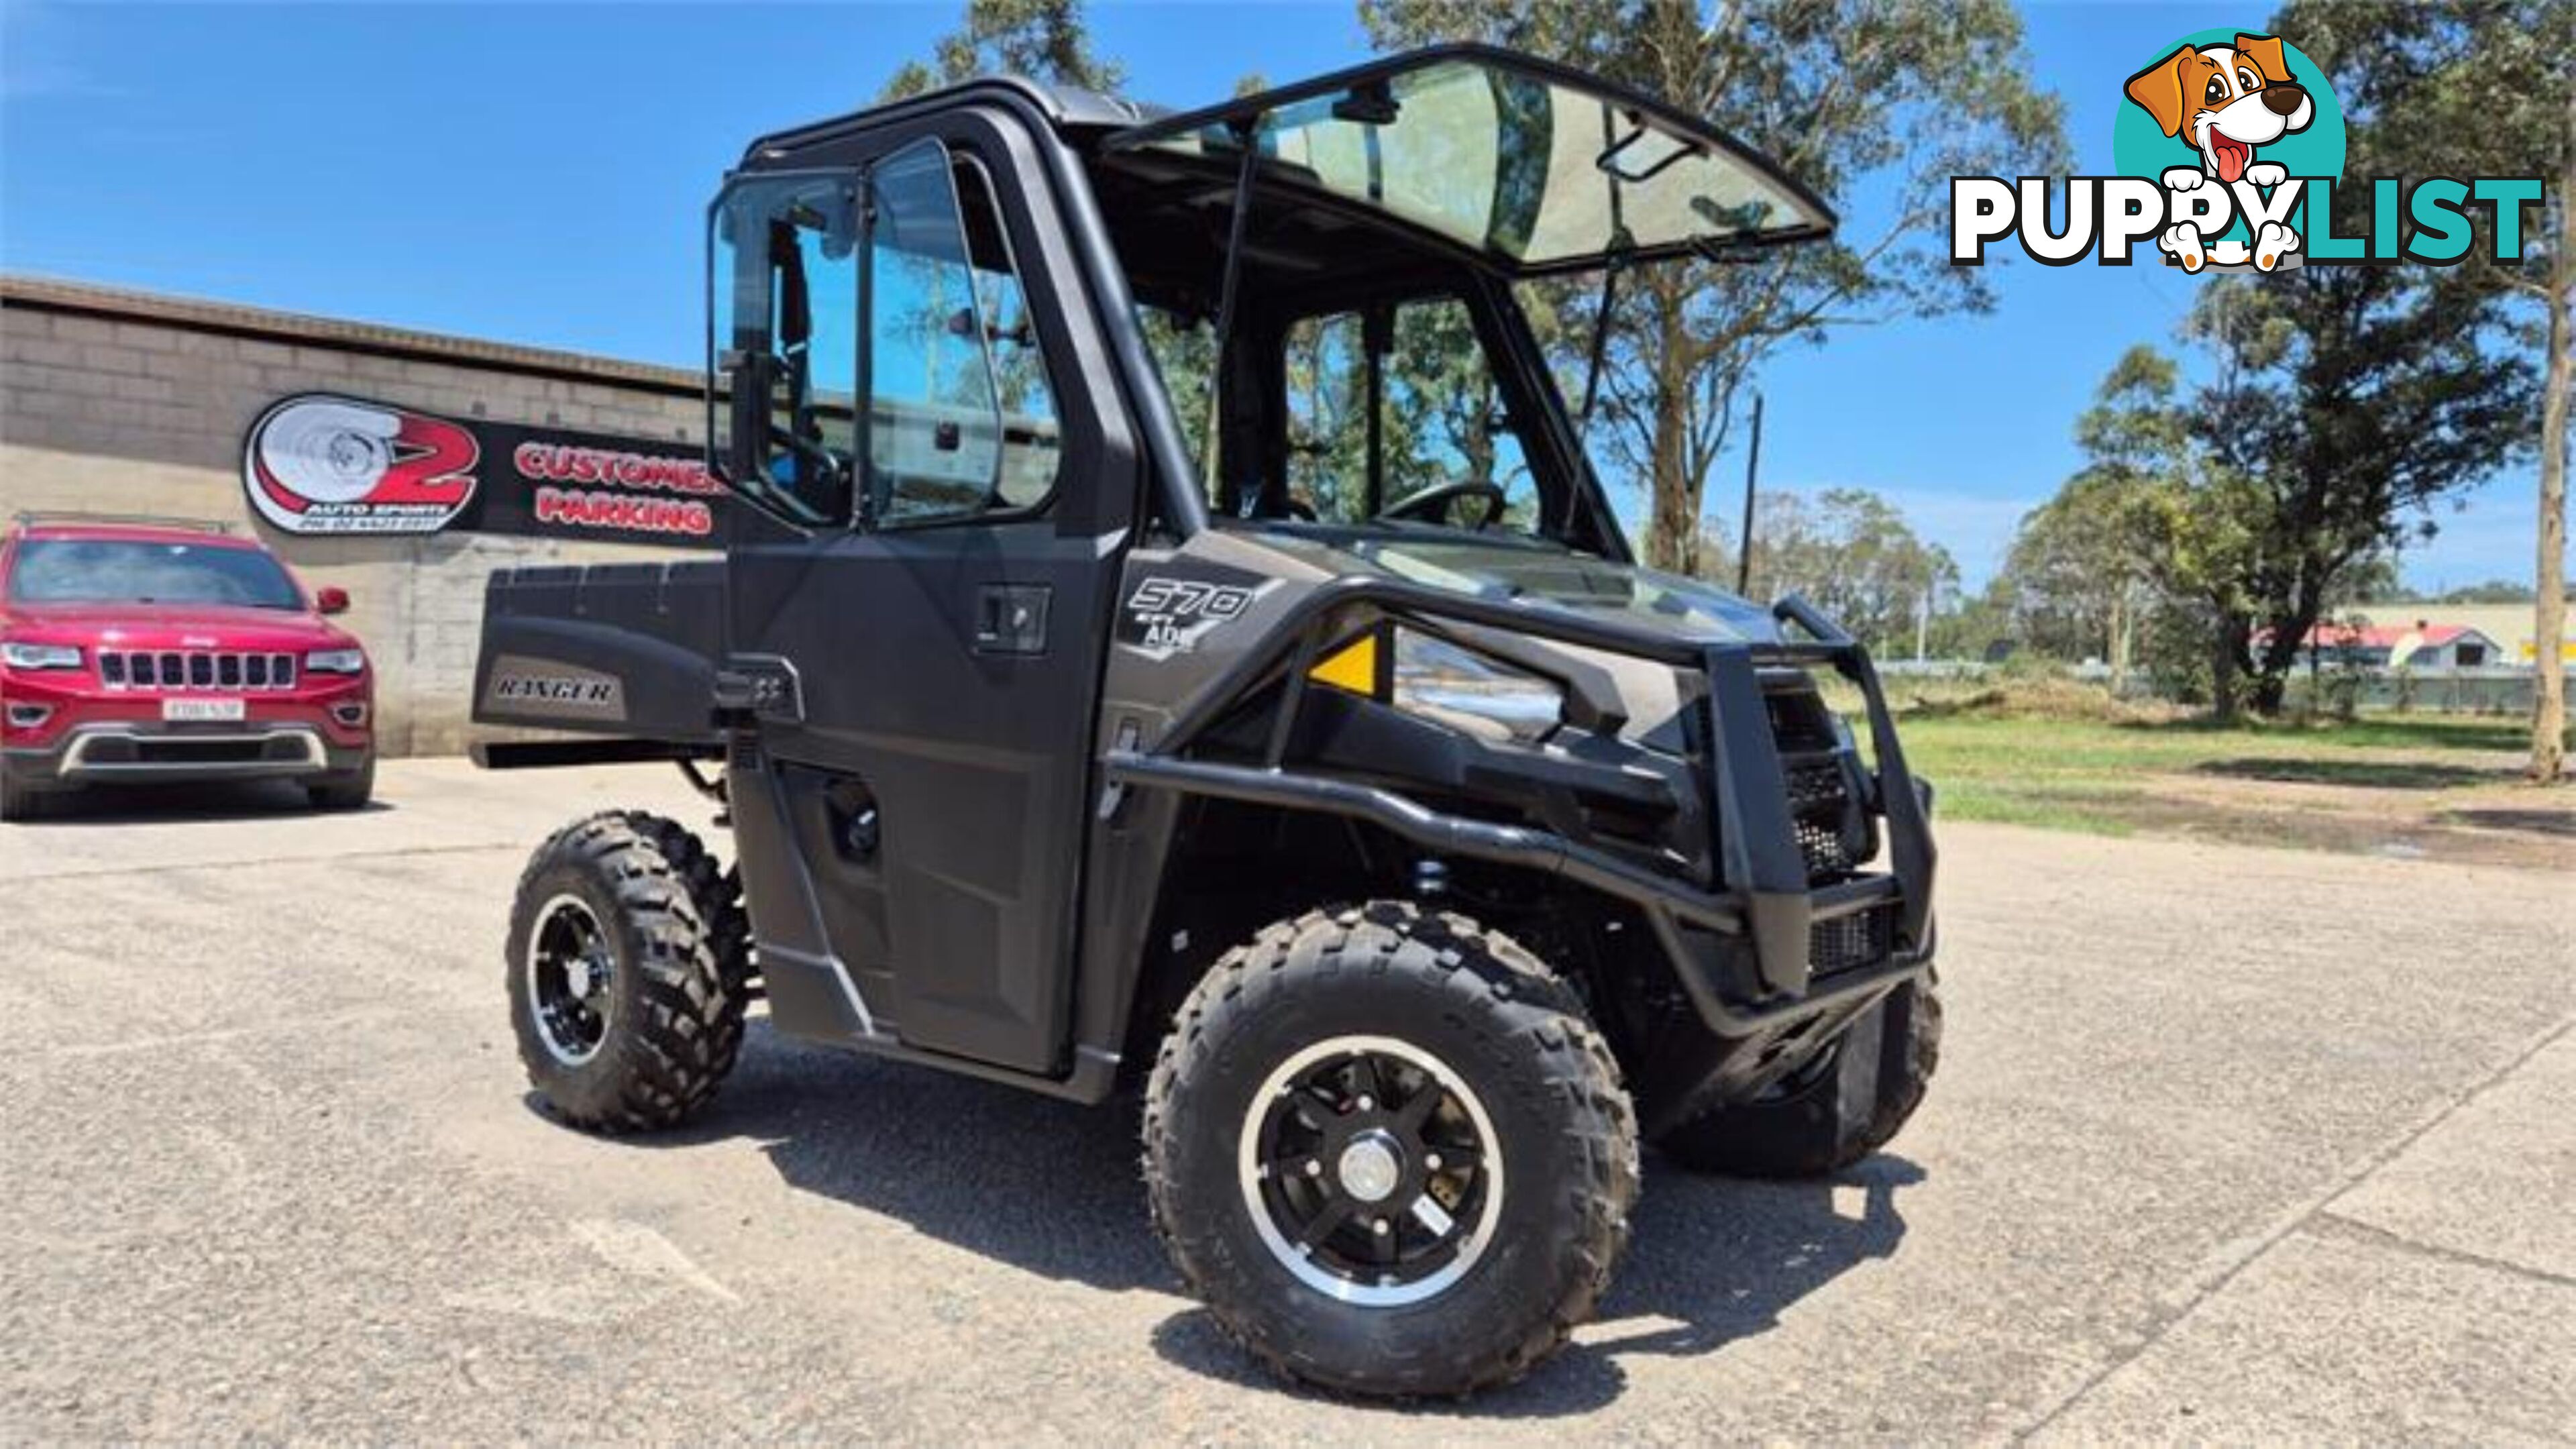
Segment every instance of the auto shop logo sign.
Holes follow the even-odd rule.
[[[702,455],[685,445],[521,425],[451,419],[384,402],[310,392],[281,399],[260,414],[244,443],[243,476],[248,500],[259,517],[284,532],[307,537],[414,536],[451,531],[720,548],[725,490],[706,470]]]
[[[286,399],[268,409],[254,425],[245,449],[244,472],[250,501],[262,519],[286,532],[310,535],[426,534],[440,531],[466,510],[476,497],[481,450],[470,430],[448,421],[337,396],[309,395]]]
[[[2345,177],[2345,117],[2322,69],[2282,37],[2221,28],[2196,32],[2160,49],[2123,80],[2113,136],[2116,176],[2068,176],[2053,198],[2049,178],[1952,177],[1951,262],[1981,266],[1988,246],[2011,238],[2036,261],[2063,267],[2093,256],[2100,266],[2128,266],[2138,252],[2196,275],[2205,270],[2275,272],[2308,265],[2453,265],[2482,248],[2498,263],[2524,260],[2528,228],[2543,208],[2544,183],[2539,176],[2468,178]],[[2343,197],[2346,226],[2355,225],[2350,195],[2365,190],[2369,204],[2352,235],[2336,230],[2336,201]]]

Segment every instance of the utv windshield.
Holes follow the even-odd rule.
[[[1831,211],[1765,161],[1704,124],[1603,81],[1518,55],[1475,47],[1452,47],[1397,59],[1132,128],[1113,139],[1112,146],[1229,164],[1248,128],[1265,162],[1263,181],[1306,186],[1343,203],[1392,215],[1521,274],[1586,268],[1616,257],[1631,259],[1811,239],[1831,231]]]

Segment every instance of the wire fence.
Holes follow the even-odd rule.
[[[2330,712],[2349,709],[2513,716],[2528,714],[2534,705],[2537,675],[2530,669],[2500,666],[2416,670],[2329,666],[2319,671],[2297,670],[2288,681],[2287,704],[2294,709]],[[1891,660],[1880,663],[1880,673],[1892,679],[1932,682],[2001,682],[2028,672],[2028,666],[2003,666],[1972,660]],[[2111,670],[2095,660],[2052,670],[2060,677],[2108,687]],[[2133,671],[2122,693],[2131,698],[2152,698],[2153,690],[2142,671]]]

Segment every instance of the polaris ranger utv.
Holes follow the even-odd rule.
[[[1582,447],[1601,346],[1562,390],[1520,301],[1535,281],[1607,311],[1621,272],[1692,255],[1724,259],[1827,235],[1829,210],[1764,158],[1656,100],[1521,54],[1448,46],[1177,115],[1015,80],[983,80],[756,141],[710,210],[710,461],[737,494],[722,561],[518,569],[491,580],[475,691],[480,721],[582,733],[483,748],[486,766],[676,760],[722,803],[736,869],[672,821],[621,811],[575,823],[540,848],[523,879],[507,943],[511,1011],[536,1092],[562,1120],[606,1133],[668,1126],[706,1104],[735,1059],[755,997],[780,1033],[1100,1104],[1145,1069],[1144,1165],[1154,1223],[1187,1285],[1252,1353],[1298,1379],[1369,1394],[1461,1393],[1519,1376],[1593,1311],[1624,1243],[1643,1139],[1688,1168],[1758,1175],[1828,1174],[1885,1144],[1919,1103],[1937,1051],[1928,793],[1910,774],[1862,646],[1794,597],[1768,608],[1638,566]],[[1865,703],[1858,737],[1818,691],[1833,672]]]

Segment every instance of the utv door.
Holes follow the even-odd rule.
[[[1074,359],[1097,356],[1074,267],[1025,136],[970,115],[842,173],[739,178],[717,207],[714,344],[733,402],[719,411],[720,455],[749,499],[729,560],[730,686],[759,714],[758,751],[738,749],[731,773],[739,848],[774,1019],[806,1037],[887,1040],[1040,1074],[1062,1070],[1105,617],[1125,541],[1136,467],[1113,389],[1094,387]],[[853,197],[848,219],[824,202]]]

